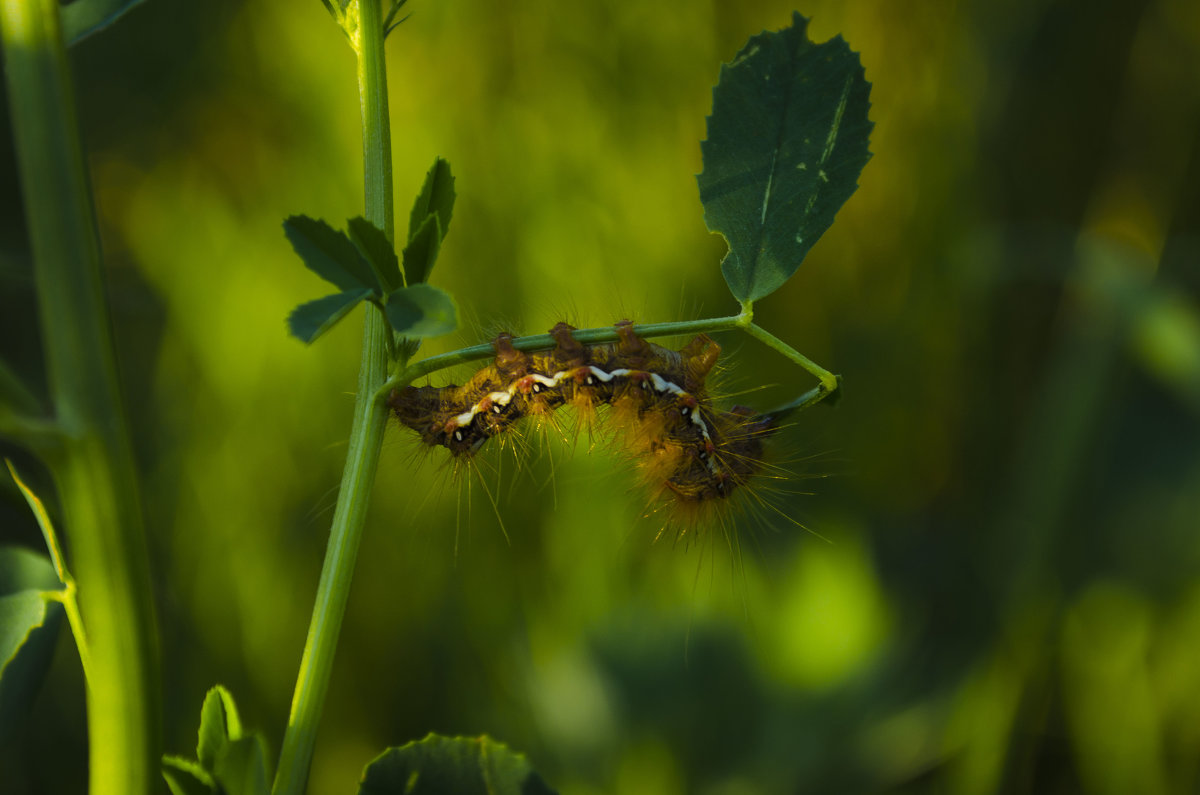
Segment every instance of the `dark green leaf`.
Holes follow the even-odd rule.
[[[204,769],[213,770],[218,759],[231,742],[242,739],[242,726],[232,695],[223,687],[219,685],[210,689],[206,695],[202,708],[200,725],[198,735],[197,758]]]
[[[71,45],[110,25],[135,6],[140,4],[144,0],[76,0],[61,8],[61,12],[64,40]]]
[[[214,782],[208,772],[196,762],[175,756],[164,756],[162,760],[162,773],[172,795],[213,795],[216,791]]]
[[[456,196],[454,189],[454,180],[448,162],[438,156],[427,173],[422,189],[415,202],[410,216],[409,239],[412,240],[430,215],[437,215],[440,222],[440,237],[443,238],[448,232]]]
[[[373,291],[367,287],[331,295],[302,304],[295,308],[287,319],[291,334],[306,343],[310,343],[323,334],[362,301],[371,295]]]
[[[731,249],[721,266],[728,285],[738,301],[757,300],[780,288],[795,271],[808,251],[831,224],[836,213],[857,187],[857,179],[869,157],[869,87],[858,57],[840,36],[817,46],[806,37],[807,19],[794,13],[793,26],[776,33],[765,32],[752,38],[732,62],[722,66],[719,83],[714,89],[707,139],[701,144],[704,168],[698,179],[708,229],[723,234]]]
[[[383,231],[362,216],[348,220],[348,235],[360,253],[370,266],[381,289],[380,295],[385,294],[402,286],[398,259],[393,246]]]
[[[291,216],[284,223],[285,234],[295,250],[308,268],[321,277],[343,290],[376,287],[376,279],[370,266],[347,235],[331,227],[323,221],[304,216]]]
[[[440,251],[440,242],[444,235],[440,227],[439,215],[430,214],[419,228],[414,236],[405,247],[403,251],[404,270],[409,286],[426,282]]]
[[[345,11],[351,0],[321,0],[329,12],[340,25],[344,22]]]
[[[261,736],[254,734],[233,741],[222,750],[213,768],[213,774],[225,795],[269,795],[270,789],[265,744]]]
[[[60,590],[62,586],[49,560],[43,556],[22,548],[4,546],[0,551],[0,745],[17,735],[47,670],[64,613],[61,603],[51,600],[49,592]]]
[[[391,7],[386,16],[383,22],[384,34],[385,38],[396,27],[408,18],[411,15],[406,15],[398,20],[395,19],[401,8],[406,4],[407,0],[393,0]]]
[[[390,323],[396,332],[409,338],[427,338],[449,333],[457,327],[457,310],[452,297],[441,289],[425,284],[416,284],[394,292],[387,297],[386,312]]]
[[[554,790],[550,789],[522,755],[512,752],[505,746],[485,736],[478,738],[448,738],[431,734],[423,740],[387,750],[365,768],[358,795],[442,795],[446,793],[457,795],[554,795]]]

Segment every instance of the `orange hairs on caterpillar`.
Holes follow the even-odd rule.
[[[617,341],[612,344],[584,345],[572,336],[573,327],[561,322],[549,332],[556,343],[550,351],[527,353],[514,349],[512,335],[503,332],[494,339],[495,359],[461,385],[406,387],[390,392],[388,404],[403,425],[417,432],[426,445],[446,447],[455,458],[471,457],[492,437],[501,436],[524,418],[547,419],[559,407],[573,405],[585,416],[606,405],[623,430],[619,438],[637,464],[654,497],[676,504],[684,515],[697,515],[727,498],[763,470],[764,441],[779,427],[775,418],[738,405],[728,412],[713,408],[705,383],[720,355],[720,346],[702,333],[677,352],[639,338],[629,320],[616,323]]]

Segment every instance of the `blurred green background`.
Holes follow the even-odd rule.
[[[523,752],[562,793],[1168,793],[1200,790],[1200,5],[1190,0],[835,2],[801,5],[817,42],[841,33],[860,54],[872,85],[873,153],[858,190],[792,281],[755,308],[761,325],[846,378],[842,401],[801,415],[774,443],[774,461],[792,472],[719,528],[685,542],[661,540],[622,458],[585,436],[573,449],[531,435],[529,456],[484,455],[478,475],[459,477],[398,427],[390,427],[311,776],[312,793],[352,792],[362,767],[379,750],[426,734],[491,734]],[[318,0],[151,2],[72,52],[107,264],[125,392],[141,465],[163,653],[165,750],[190,755],[204,690],[221,681],[277,752],[305,634],[347,439],[359,353],[359,314],[308,349],[285,334],[288,310],[326,289],[292,255],[280,225],[293,212],[342,221],[361,212],[361,139],[352,54]],[[725,246],[705,230],[694,177],[717,70],[751,35],[789,23],[791,3],[418,0],[388,44],[397,208],[401,221],[434,155],[448,157],[458,179],[458,206],[433,282],[458,296],[464,328],[430,353],[488,339],[499,329],[535,334],[564,318],[581,325],[696,318],[734,312],[717,267]],[[83,792],[86,760],[82,683],[74,648],[64,636],[26,734],[0,753],[5,793]],[[35,382],[41,377],[30,273],[8,123],[0,124],[0,344],[4,358]],[[746,337],[723,335],[726,391],[766,408],[809,388],[807,377]],[[1,540],[41,548],[39,532],[9,483],[0,488]],[[18,454],[36,484],[47,479]]]

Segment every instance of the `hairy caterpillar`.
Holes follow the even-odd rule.
[[[630,320],[616,323],[617,343],[585,346],[572,337],[573,326],[560,322],[550,332],[556,347],[546,352],[526,353],[513,348],[513,336],[503,332],[493,342],[496,358],[461,385],[406,387],[390,392],[388,404],[402,424],[418,433],[425,444],[446,447],[455,457],[472,456],[487,441],[527,417],[545,417],[561,406],[572,405],[586,410],[605,404],[628,419],[623,439],[656,492],[692,507],[727,498],[763,467],[763,442],[776,428],[776,418],[737,405],[727,412],[712,408],[705,383],[720,354],[720,346],[701,334],[677,352],[648,342],[637,335]]]

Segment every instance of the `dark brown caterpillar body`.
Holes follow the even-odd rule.
[[[497,357],[461,385],[409,387],[393,391],[387,401],[401,423],[417,432],[426,444],[445,447],[455,456],[471,456],[489,439],[528,416],[545,416],[567,403],[586,409],[608,404],[625,419],[624,439],[655,489],[680,501],[694,503],[725,498],[762,468],[764,439],[776,429],[774,419],[739,406],[727,411],[713,410],[704,382],[719,358],[720,346],[701,334],[677,352],[651,343],[637,336],[630,321],[617,322],[617,343],[585,346],[572,336],[573,327],[561,322],[550,331],[557,344],[548,352],[526,353],[514,349],[511,334],[500,334],[493,342]]]

